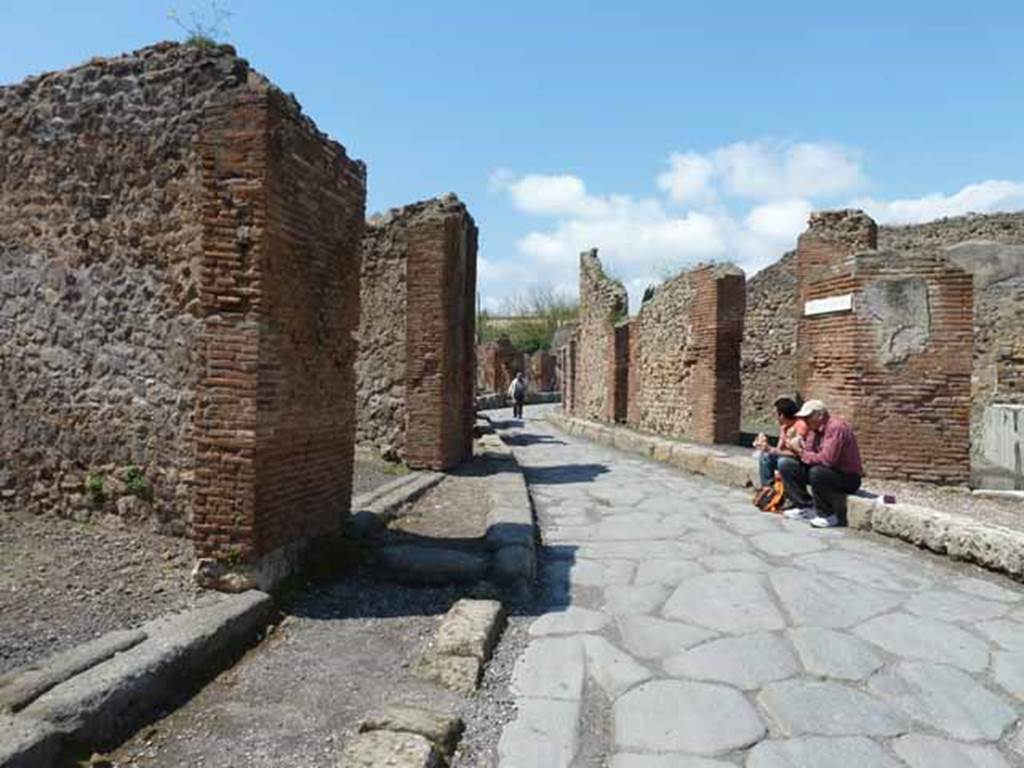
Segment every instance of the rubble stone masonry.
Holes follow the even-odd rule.
[[[621,283],[606,276],[597,253],[594,249],[580,254],[580,314],[575,346],[575,356],[570,363],[571,368],[570,381],[574,390],[569,400],[573,414],[584,418],[610,421],[614,419],[615,397],[615,324],[628,315],[628,296]]]
[[[902,253],[875,250],[877,231],[873,221],[859,211],[834,211],[812,216],[809,228],[799,239],[797,255],[801,314],[798,327],[798,387],[806,397],[824,400],[832,411],[854,422],[867,472],[872,476],[947,483],[963,483],[969,478],[973,290],[971,276],[939,253]],[[816,308],[805,303],[824,300],[834,303]]]
[[[167,532],[193,534],[199,556],[249,563],[337,527],[348,508],[354,426],[353,333],[359,317],[359,247],[364,219],[365,167],[320,133],[293,100],[268,84],[227,46],[209,49],[163,44],[0,88],[0,281],[0,382],[6,407],[0,411],[0,481],[5,505],[78,517],[147,509],[154,525]],[[124,504],[124,469],[132,465],[140,471],[153,504]]]
[[[738,440],[740,424],[740,348],[743,331],[745,299],[745,277],[741,269],[726,264],[701,266],[682,273],[656,288],[630,324],[631,349],[629,395],[629,421],[632,426],[657,434],[708,443],[731,443]]]
[[[974,365],[972,379],[972,446],[976,456],[984,440],[985,408],[996,403],[1024,404],[1024,212],[959,216],[916,225],[878,227],[877,248],[907,254],[940,252],[974,276],[975,299],[974,320]],[[775,426],[771,405],[775,397],[797,391],[795,356],[798,314],[796,254],[787,254],[780,260],[748,280],[747,314],[743,352],[743,425],[750,431]]]
[[[446,469],[471,455],[475,397],[475,305],[477,228],[465,207],[453,194],[394,210],[369,222],[363,244],[362,289],[363,312],[360,327],[360,351],[357,366],[358,441],[417,468]]]

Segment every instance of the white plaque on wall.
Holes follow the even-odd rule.
[[[817,299],[805,302],[804,315],[811,316],[830,313],[845,312],[852,311],[853,307],[853,293]]]

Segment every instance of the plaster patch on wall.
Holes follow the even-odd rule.
[[[922,353],[927,346],[931,329],[931,316],[926,282],[918,277],[908,279],[875,281],[865,286],[863,293],[864,309],[876,324],[877,351],[878,358],[885,366],[903,363],[913,355]]]

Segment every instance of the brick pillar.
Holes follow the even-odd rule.
[[[799,379],[803,397],[823,400],[831,411],[851,421],[856,430],[867,473],[873,476],[948,483],[967,482],[969,475],[969,436],[973,335],[973,284],[970,276],[936,253],[905,254],[873,250],[874,224],[864,215],[842,212],[812,217],[811,230],[800,237],[798,248],[801,312],[798,334]],[[847,225],[842,232],[850,234],[852,221],[857,221],[864,236],[847,240],[833,236],[832,228],[838,221]]]

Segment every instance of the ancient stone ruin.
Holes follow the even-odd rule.
[[[505,393],[516,374],[525,371],[527,367],[522,354],[506,336],[477,346],[477,386],[480,393]]]
[[[472,453],[472,432],[475,396],[474,342],[477,229],[465,206],[453,194],[403,207],[369,220],[363,242],[362,279],[362,310],[357,377],[357,442],[416,468],[444,469],[453,466]]]
[[[725,264],[698,267],[680,274],[656,288],[629,324],[630,348],[627,365],[634,372],[629,384],[628,424],[646,431],[708,443],[729,443],[738,441],[740,428],[740,382],[739,351],[743,330],[745,298],[745,275],[739,268]]]
[[[748,433],[775,428],[773,401],[784,394],[821,399],[857,426],[868,473],[875,477],[960,484],[969,480],[1004,487],[1024,486],[1024,294],[1024,213],[962,217],[909,227],[881,227],[859,210],[815,213],[797,248],[744,284],[741,272],[725,265],[693,269],[654,289],[634,318],[627,318],[625,289],[605,275],[594,251],[582,254],[580,271],[581,318],[579,328],[557,349],[565,410],[580,417],[622,423],[650,433],[705,442],[736,443],[742,426]]]
[[[572,393],[569,399],[571,412],[584,418],[611,421],[615,420],[616,388],[624,385],[623,376],[616,374],[616,324],[628,316],[628,296],[621,283],[606,276],[595,249],[580,254],[580,301],[579,324],[574,337],[575,345],[569,365]]]
[[[163,44],[0,88],[0,250],[2,306],[0,371],[5,407],[0,413],[0,470],[4,505],[80,518],[105,514],[142,515],[167,532],[192,534],[198,556],[231,564],[264,584],[280,573],[307,540],[336,531],[349,503],[355,418],[354,339],[359,317],[359,265],[365,201],[365,166],[317,130],[293,99],[272,86],[229,48]]]
[[[1007,488],[1024,482],[1024,472],[1018,464],[1024,442],[1024,434],[1015,428],[1014,410],[1024,403],[1021,383],[1024,379],[1024,324],[1019,320],[1024,312],[1024,214],[966,215],[918,225],[878,228],[875,244],[861,243],[867,249],[894,253],[892,260],[921,255],[941,255],[973,276],[974,296],[970,434],[972,471],[977,483],[993,483]],[[797,261],[795,251],[755,275],[748,283],[746,331],[743,347],[743,427],[750,432],[773,426],[772,403],[776,396],[798,392],[797,327],[800,316]]]
[[[580,254],[580,323],[570,340],[561,350],[565,407],[570,413],[587,418],[626,423],[641,430],[704,442],[735,442],[739,436],[740,393],[739,350],[743,331],[745,284],[744,272],[730,265],[701,266],[682,273],[649,293],[636,317],[626,318],[627,299],[623,285],[605,275],[595,250]]]
[[[856,424],[865,470],[873,476],[961,484],[969,479],[969,435],[973,300],[972,277],[940,255],[932,253],[903,254],[876,250],[877,228],[871,219],[858,211],[835,211],[812,215],[808,230],[799,239],[797,252],[798,292],[803,309],[798,325],[797,384],[800,391],[823,401]]]

